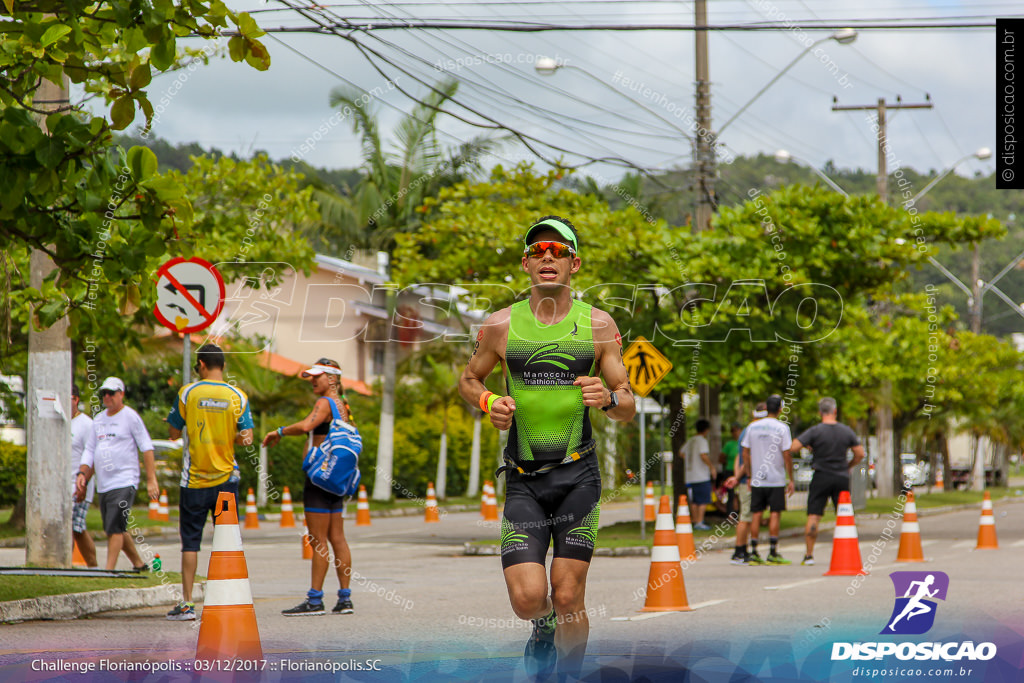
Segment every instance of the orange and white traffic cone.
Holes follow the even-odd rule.
[[[924,562],[919,525],[916,512],[916,505],[914,495],[912,491],[908,493],[904,509],[904,516],[901,530],[900,543],[896,562]]]
[[[280,528],[295,528],[296,526],[291,496],[289,488],[286,485],[283,490],[282,498],[281,511]]]
[[[660,498],[660,507],[657,515],[651,555],[651,562],[645,604],[641,611],[650,612],[679,611],[690,611],[688,604],[680,559],[680,554],[673,523],[670,500],[666,494]]]
[[[158,508],[159,521],[170,521],[167,495],[166,490],[162,489],[159,497]]]
[[[311,560],[313,557],[313,552],[311,538],[308,532],[308,529],[304,522],[304,531],[302,537],[302,559],[307,560]]]
[[[824,575],[867,575],[861,559],[851,497],[849,491],[841,491],[839,498],[836,526],[833,532],[833,544],[830,568]]]
[[[359,488],[357,504],[356,523],[357,526],[371,526],[371,521],[370,510],[367,493],[364,485],[360,485]]]
[[[932,491],[937,492],[944,492],[944,467],[940,465],[936,471],[935,485],[933,486]]]
[[[246,502],[246,511],[244,528],[249,529],[258,529],[259,527],[258,510],[253,489],[249,488],[247,493]]]
[[[73,567],[88,567],[87,563],[79,548],[77,541],[73,540],[73,557],[72,561]]]
[[[488,496],[488,492],[490,484],[489,480],[484,480],[482,488],[481,501],[481,505],[480,510],[481,516],[485,521],[487,518]]]
[[[436,523],[440,521],[439,517],[439,513],[436,500],[436,495],[433,482],[429,482],[428,485],[426,502],[425,507],[425,523]]]
[[[485,483],[485,493],[486,501],[484,511],[484,521],[490,521],[495,522],[499,521],[495,489],[492,483],[489,481]]]
[[[696,550],[693,537],[693,530],[689,514],[687,498],[685,495],[680,495],[679,500],[675,530],[681,560],[697,560]]]
[[[991,497],[989,492],[985,491],[984,496],[978,534],[976,550],[989,549],[998,549],[998,545]]]
[[[263,656],[235,506],[235,497],[232,493],[220,492],[214,516],[213,546],[207,576],[196,654],[196,659],[209,661],[238,659],[259,660]]]
[[[148,519],[153,520],[160,521],[159,504],[157,500],[149,500],[149,506]]]
[[[656,520],[656,513],[654,495],[654,488],[653,483],[649,481],[646,485],[644,503],[644,520],[649,522]]]

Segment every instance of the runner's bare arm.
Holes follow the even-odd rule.
[[[237,433],[234,442],[236,445],[247,446],[252,445],[254,438],[254,429],[243,429]]]
[[[265,446],[273,446],[280,440],[282,436],[307,434],[324,421],[330,421],[332,417],[330,406],[327,401],[332,400],[321,396],[316,402],[312,411],[307,417],[300,421],[280,428],[280,432],[276,429],[266,434],[261,442]]]
[[[504,345],[507,337],[510,314],[509,308],[505,308],[489,316],[481,327],[476,340],[473,353],[459,380],[459,393],[470,405],[480,408],[480,398],[489,392],[484,382],[498,364],[503,362]],[[509,396],[501,396],[490,405],[490,418],[493,425],[501,431],[510,428],[516,402]]]
[[[592,316],[596,366],[607,387],[603,399],[598,407],[608,404],[610,393],[615,391],[620,405],[606,412],[611,419],[624,422],[631,420],[636,412],[635,398],[629,383],[629,377],[622,360],[622,342],[617,326],[609,314],[598,309],[592,309]]]
[[[852,448],[853,457],[848,464],[848,469],[850,470],[866,458],[866,454],[863,445],[857,445]]]

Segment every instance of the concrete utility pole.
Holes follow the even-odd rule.
[[[67,317],[59,320],[46,330],[38,331],[32,326],[29,333],[28,387],[26,392],[27,460],[26,505],[26,564],[45,567],[70,567],[72,563],[71,505],[72,471],[78,468],[71,463],[71,392],[72,360]],[[59,87],[44,79],[35,94],[34,106],[41,109],[58,109],[68,103],[67,86]],[[30,259],[30,286],[41,289],[44,278],[56,268],[47,253],[33,249]]]
[[[877,430],[879,449],[876,459],[876,467],[881,476],[876,477],[876,485],[879,497],[887,497],[897,495],[897,481],[902,482],[902,466],[897,455],[893,425],[892,400],[893,388],[890,381],[884,380],[881,389],[881,399],[878,411]],[[878,169],[876,177],[876,187],[879,196],[884,203],[888,204],[886,150],[888,146],[886,112],[890,109],[932,109],[932,102],[917,104],[906,104],[897,96],[897,103],[887,103],[884,98],[879,98],[874,105],[833,105],[832,111],[856,111],[877,110],[877,143]],[[890,472],[892,476],[884,476]]]
[[[695,164],[697,199],[696,215],[693,225],[693,232],[709,230],[714,207],[714,188],[716,171],[715,154],[712,146],[711,109],[708,45],[707,22],[706,0],[695,0],[695,71],[696,81],[695,100],[696,119],[698,126],[696,141]]]
[[[715,196],[716,160],[713,145],[708,43],[707,22],[706,0],[696,0],[695,5],[695,105],[698,128],[696,135],[695,164],[697,200],[696,213],[692,228],[693,232],[710,231],[712,216],[715,210]],[[711,459],[716,462],[721,449],[720,388],[703,383],[699,388],[699,413],[711,423],[708,439]]]

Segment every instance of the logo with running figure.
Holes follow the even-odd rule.
[[[917,635],[926,633],[933,626],[937,608],[937,600],[945,600],[949,585],[949,575],[939,571],[902,571],[890,573],[890,577],[893,581],[896,597],[893,611],[886,626],[880,633],[885,634]]]

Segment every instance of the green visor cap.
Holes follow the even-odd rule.
[[[555,219],[546,219],[530,227],[525,236],[525,246],[531,245],[531,237],[535,232],[547,229],[552,229],[560,234],[572,246],[573,250],[579,253],[576,237],[571,229],[562,222]]]

